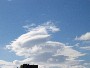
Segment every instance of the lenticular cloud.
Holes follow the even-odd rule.
[[[60,29],[56,27],[53,23],[49,22],[46,23],[46,24],[35,26],[37,27],[32,28],[28,27],[28,32],[24,34],[23,34],[13,41],[12,42],[11,44],[6,46],[6,48],[11,50],[11,51],[15,52],[17,56],[25,56],[25,60],[21,61],[17,61],[20,62],[27,62],[25,63],[31,62],[43,65],[45,64],[53,66],[52,64],[54,64],[56,67],[57,65],[60,67],[61,66],[63,68],[62,66],[63,64],[64,63],[64,66],[70,62],[73,62],[73,66],[77,65],[76,64],[78,65],[77,61],[78,62],[80,61],[75,60],[80,56],[86,55],[81,53],[76,50],[74,50],[71,46],[67,46],[63,43],[55,41],[53,41],[51,40],[52,34],[58,31],[60,31]],[[58,64],[62,64],[62,65],[60,65]],[[28,60],[29,59],[31,60]]]

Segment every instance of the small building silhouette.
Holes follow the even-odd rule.
[[[21,68],[38,68],[38,65],[34,65],[24,64],[19,67]]]

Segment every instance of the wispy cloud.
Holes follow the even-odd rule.
[[[90,50],[90,46],[86,46],[84,47],[80,47],[81,49]]]

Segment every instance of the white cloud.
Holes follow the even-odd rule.
[[[9,63],[3,60],[0,60],[0,65],[7,64]]]
[[[32,51],[34,50],[34,46],[37,45],[42,45],[46,44],[47,41],[49,41],[49,39],[51,36],[52,35],[48,33],[52,32],[56,32],[59,31],[59,27],[58,29],[54,24],[50,23],[52,24],[48,23],[46,24],[44,24],[40,26],[40,25],[30,30],[28,30],[30,31],[26,33],[17,38],[14,42],[13,40],[11,44],[6,46],[6,48],[11,49],[13,51],[15,51],[17,55],[22,56],[27,56],[31,54],[32,53],[33,55]]]
[[[73,67],[71,68],[79,68],[81,67],[76,67],[79,63],[80,60],[77,61],[76,59],[81,56],[86,55],[74,49],[70,46],[66,46],[64,43],[53,41],[51,41],[52,34],[58,31],[60,31],[60,29],[56,27],[53,23],[49,22],[45,23],[47,24],[43,24],[36,27],[30,29],[30,27],[28,27],[28,32],[24,34],[23,34],[19,37],[10,43],[10,45],[7,45],[6,48],[12,50],[10,51],[14,51],[15,52],[17,56],[25,56],[25,59],[21,61],[16,60],[12,62],[14,63],[13,64],[29,63],[34,64],[38,64],[43,68],[50,68],[50,67],[55,68],[53,67],[59,68],[57,67],[62,68],[68,68],[68,64],[69,66],[69,67],[69,68]],[[70,65],[69,65],[69,61],[70,62],[73,63],[74,66]],[[46,64],[48,67],[45,67]]]
[[[81,54],[81,53],[73,49],[69,46],[65,46],[63,50],[59,49],[57,51],[57,55],[62,55],[70,57],[68,59],[68,60],[72,60],[78,58],[80,56],[82,56],[86,54]]]
[[[84,47],[80,47],[81,49],[90,50],[90,46],[86,46]]]
[[[53,22],[50,21],[41,25],[37,25],[39,26],[37,28],[35,24],[27,25],[23,26],[23,28],[27,29],[28,32],[35,29],[35,30],[38,29],[44,28],[48,31],[55,32],[60,31],[60,29],[56,27],[53,23]]]
[[[11,68],[9,67],[14,68],[16,68],[18,66],[12,63],[13,62],[9,62],[2,60],[0,60],[0,68]]]
[[[27,63],[34,64],[39,64],[39,68],[89,68],[90,64],[90,63],[88,63],[80,64],[81,61],[77,60],[70,61],[66,61],[62,63],[55,63],[57,64],[53,63],[52,64],[48,63],[43,63],[45,64],[41,63],[34,63],[36,62],[33,63],[31,58],[28,58],[20,61],[16,60],[12,61],[14,62],[9,62],[1,60],[0,59],[1,64],[0,62],[0,68],[13,68],[20,67],[21,64],[25,63],[29,64]],[[3,64],[2,65],[2,63],[3,63]]]
[[[87,33],[80,36],[81,37],[76,37],[75,40],[87,41],[90,41],[90,32],[87,32]]]

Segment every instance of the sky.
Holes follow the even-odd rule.
[[[90,66],[90,0],[0,0],[0,68],[16,68],[17,66],[19,67],[20,65],[25,63],[30,64],[38,64],[39,66],[39,68],[89,68]]]

